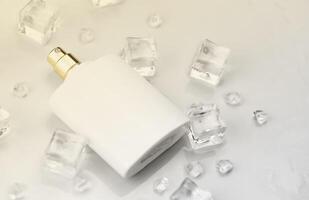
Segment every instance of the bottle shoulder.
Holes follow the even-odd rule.
[[[106,55],[91,61],[81,62],[83,63],[78,64],[70,70],[66,79],[64,80],[66,81],[72,78],[72,76],[76,76],[79,74],[83,74],[83,76],[89,75],[89,73],[93,75],[93,76],[97,76],[100,70],[102,72],[107,70],[113,68],[116,70],[117,66],[124,65],[126,65],[123,60],[118,56],[113,54],[109,54],[107,55]]]

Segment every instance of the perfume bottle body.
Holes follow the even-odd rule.
[[[91,62],[87,62],[74,66],[67,75],[63,83],[55,92],[51,98],[50,102],[53,112],[73,130],[77,133],[86,136],[89,141],[89,146],[123,177],[129,177],[135,174],[176,142],[183,134],[182,126],[189,121],[184,114],[177,107],[130,67],[125,64],[118,56],[108,55]]]

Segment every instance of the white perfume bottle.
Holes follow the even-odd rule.
[[[61,48],[57,47],[48,55],[48,62],[53,66],[55,70],[64,80],[63,84],[58,88],[52,96],[50,101],[53,112],[74,131],[79,134],[86,136],[89,141],[89,146],[99,155],[116,171],[123,177],[129,177],[135,174],[175,143],[183,134],[183,125],[187,123],[188,119],[178,108],[141,76],[131,67],[124,63],[120,57],[113,55],[104,56],[96,60],[80,64],[72,55],[65,52]]]

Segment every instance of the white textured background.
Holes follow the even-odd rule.
[[[41,46],[19,35],[16,30],[18,11],[27,2],[23,0],[0,0],[0,105],[12,113],[12,130],[10,136],[0,142],[0,199],[5,199],[8,186],[17,180],[28,184],[28,199],[34,200],[107,199],[166,199],[185,177],[183,166],[189,160],[197,159],[182,152],[180,142],[133,179],[124,180],[119,177],[95,154],[90,153],[85,164],[86,171],[92,180],[94,185],[92,190],[82,195],[72,194],[63,184],[53,185],[46,181],[41,172],[41,159],[54,129],[66,127],[51,112],[48,105],[48,100],[53,91],[61,84],[61,80],[54,74],[46,61],[46,56],[53,47],[60,46],[79,57],[81,61],[94,59],[107,53],[118,53],[123,45],[125,36],[154,36],[157,40],[160,57],[158,65],[158,75],[152,80],[152,84],[184,110],[193,102],[197,101],[218,103],[221,108],[223,116],[228,125],[227,136],[227,144],[215,154],[200,156],[206,168],[206,174],[196,181],[201,187],[211,190],[216,200],[280,200],[309,200],[309,118],[309,69],[309,1],[303,0],[128,0],[120,6],[103,9],[95,9],[88,0],[64,0],[52,1],[63,9],[63,24],[47,46]],[[199,42],[205,37],[231,48],[232,52],[228,68],[221,85],[213,89],[190,82],[187,76],[188,67]],[[219,177],[215,170],[215,161],[225,157],[235,162],[235,171],[227,177]],[[227,91],[239,91],[246,100],[242,106],[233,108],[226,106],[221,96]],[[169,190],[161,197],[152,193],[152,181],[162,176],[169,177],[171,184]],[[32,91],[26,99],[19,99],[12,96],[11,91],[14,84],[23,81],[28,82]],[[264,109],[272,117],[265,127],[256,127],[252,120],[252,112],[256,109]],[[79,30],[85,27],[93,28],[96,36],[94,43],[83,45],[78,41]],[[149,28],[145,21],[149,14],[158,12],[165,20],[163,26],[156,30]]]

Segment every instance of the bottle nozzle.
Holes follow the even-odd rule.
[[[64,50],[59,47],[56,47],[50,52],[47,59],[49,63],[50,63],[57,74],[63,79],[65,79],[68,73],[75,65],[80,64],[80,63],[74,56],[70,54],[65,52]]]

